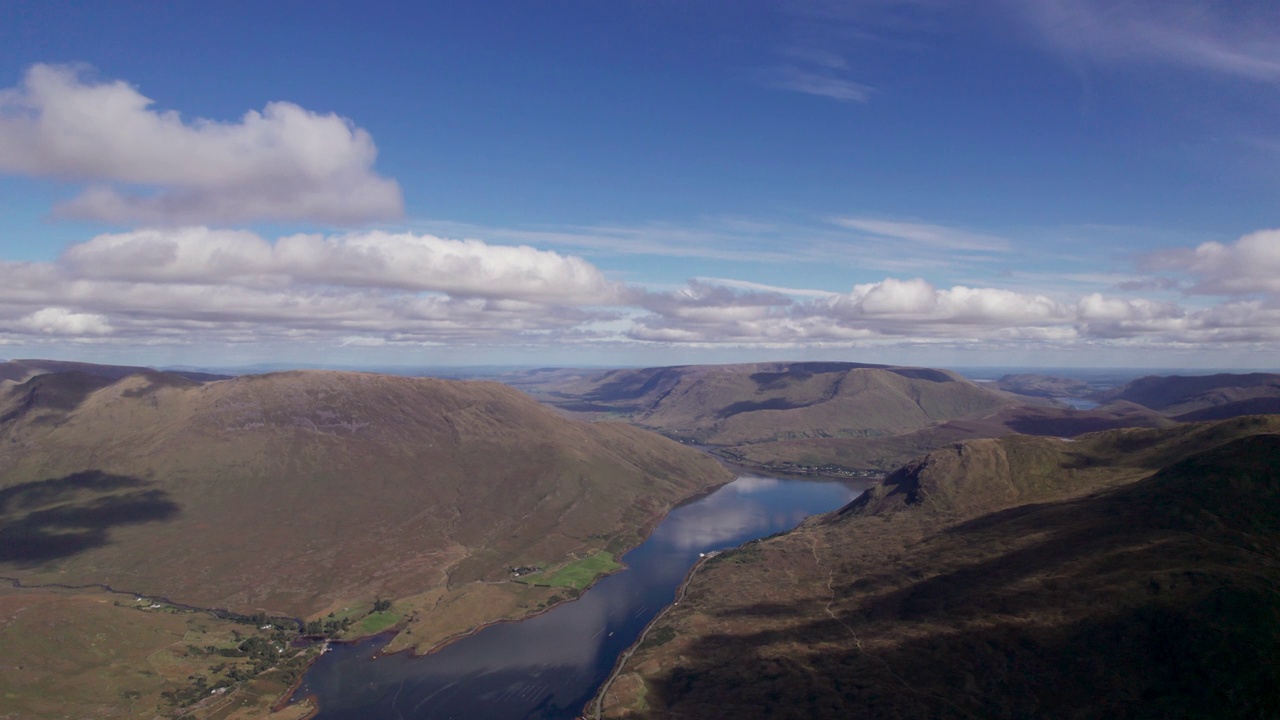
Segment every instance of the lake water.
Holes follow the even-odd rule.
[[[735,547],[747,541],[792,528],[809,515],[834,510],[855,498],[867,485],[860,482],[790,480],[750,475],[741,477],[713,493],[674,509],[645,542],[622,557],[627,569],[603,579],[576,600],[520,622],[496,624],[427,656],[414,658],[405,653],[371,659],[387,638],[377,638],[349,645],[335,645],[306,674],[294,698],[313,696],[320,704],[319,720],[440,719],[447,718],[528,719],[576,718],[612,670],[615,661],[660,610],[674,600],[676,589],[701,553]]]

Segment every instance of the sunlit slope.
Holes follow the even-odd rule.
[[[830,362],[787,362],[732,365],[687,366],[614,371],[580,381],[559,391],[559,402],[578,401],[576,408],[613,411],[627,415],[633,422],[673,435],[716,445],[735,445],[793,438],[853,437],[898,434],[952,418],[988,413],[1011,402],[1007,396],[981,387],[949,371]]]
[[[504,579],[507,564],[552,564],[572,553],[635,542],[663,511],[683,496],[730,479],[728,473],[704,455],[642,430],[615,423],[572,422],[504,385],[333,372],[295,372],[238,378],[202,384],[158,372],[111,382],[79,374],[42,375],[6,389],[0,400],[0,573],[33,582],[102,583],[201,605],[308,615],[348,598],[397,597],[478,579]]]
[[[606,697],[606,716],[668,718],[715,716],[746,718],[1198,717],[1254,718],[1280,715],[1280,454],[1280,417],[1256,417],[1154,430],[1118,430],[1083,436],[1075,442],[1027,437],[974,441],[936,452],[894,473],[880,490],[789,533],[716,557],[696,575],[684,600],[650,632],[651,646],[638,651]]]

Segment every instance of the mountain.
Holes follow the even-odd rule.
[[[1184,416],[1188,419],[1211,419],[1215,417],[1227,417],[1254,412],[1273,412],[1280,408],[1280,374],[1264,373],[1237,374],[1224,373],[1204,376],[1151,376],[1140,378],[1099,396],[1102,402],[1123,400],[1157,410],[1171,417]]]
[[[569,411],[613,413],[673,437],[719,446],[730,446],[799,438],[884,436],[904,433],[954,418],[985,414],[1012,402],[1010,397],[977,385],[950,371],[837,362],[779,362],[731,365],[689,366],[618,370],[577,378],[548,389],[541,399]]]
[[[426,604],[438,611],[415,616],[413,642],[424,646],[483,622],[536,610],[552,592],[509,582],[508,566],[553,566],[602,549],[615,552],[638,542],[676,501],[732,479],[731,473],[700,452],[626,424],[576,422],[499,383],[449,381],[343,372],[290,372],[198,383],[180,375],[150,371],[113,380],[102,374],[49,372],[0,388],[0,574],[31,584],[108,584],[113,587],[199,606],[310,617],[379,596],[396,599],[406,619]]]
[[[705,562],[690,581],[684,598],[656,623],[604,696],[605,717],[873,718],[1076,717],[1262,718],[1280,716],[1280,603],[1276,568],[1280,566],[1280,417],[1248,417],[1165,428],[1116,430],[1081,436],[1074,441],[1020,436],[966,442],[931,453],[893,473],[884,484],[835,513],[810,521],[790,533],[749,544]]]

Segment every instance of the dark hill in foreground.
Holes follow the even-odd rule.
[[[114,380],[83,373],[43,373],[0,390],[0,574],[36,583],[99,583],[201,606],[308,616],[381,596],[397,599],[407,615],[423,604],[437,609],[421,616],[414,639],[425,644],[485,621],[534,609],[549,593],[513,583],[481,584],[508,579],[507,565],[551,566],[600,549],[615,551],[637,542],[673,503],[732,477],[709,457],[651,433],[622,424],[574,422],[499,383],[446,381],[339,372],[293,372],[200,383],[172,374],[149,372]]]
[[[1083,436],[1075,442],[1025,437],[970,442],[938,451],[892,475],[880,489],[820,521],[717,557],[695,576],[685,599],[650,631],[648,646],[635,654],[605,700],[609,717],[693,718],[713,715],[744,718],[1018,718],[1270,718],[1280,713],[1280,418],[1256,417],[1154,430],[1119,430]]]

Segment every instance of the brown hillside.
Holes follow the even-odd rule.
[[[507,565],[553,565],[585,552],[634,544],[671,505],[690,494],[731,479],[728,472],[702,454],[642,430],[615,423],[572,422],[504,385],[331,372],[293,372],[198,384],[166,373],[133,375],[112,383],[85,374],[43,374],[0,391],[0,571],[29,583],[101,583],[198,605],[309,616],[353,600],[428,594],[440,606],[478,580],[504,581]],[[434,628],[435,638],[511,612],[538,599],[502,593],[451,627]]]
[[[1280,525],[1280,417],[1257,417],[1155,430],[1119,430],[1083,436],[1075,441],[1018,437],[970,442],[932,454],[893,475],[881,490],[783,536],[756,542],[707,562],[691,582],[686,596],[648,635],[656,640],[634,655],[604,700],[607,717],[870,718],[1081,718],[1260,718],[1280,716]]]

